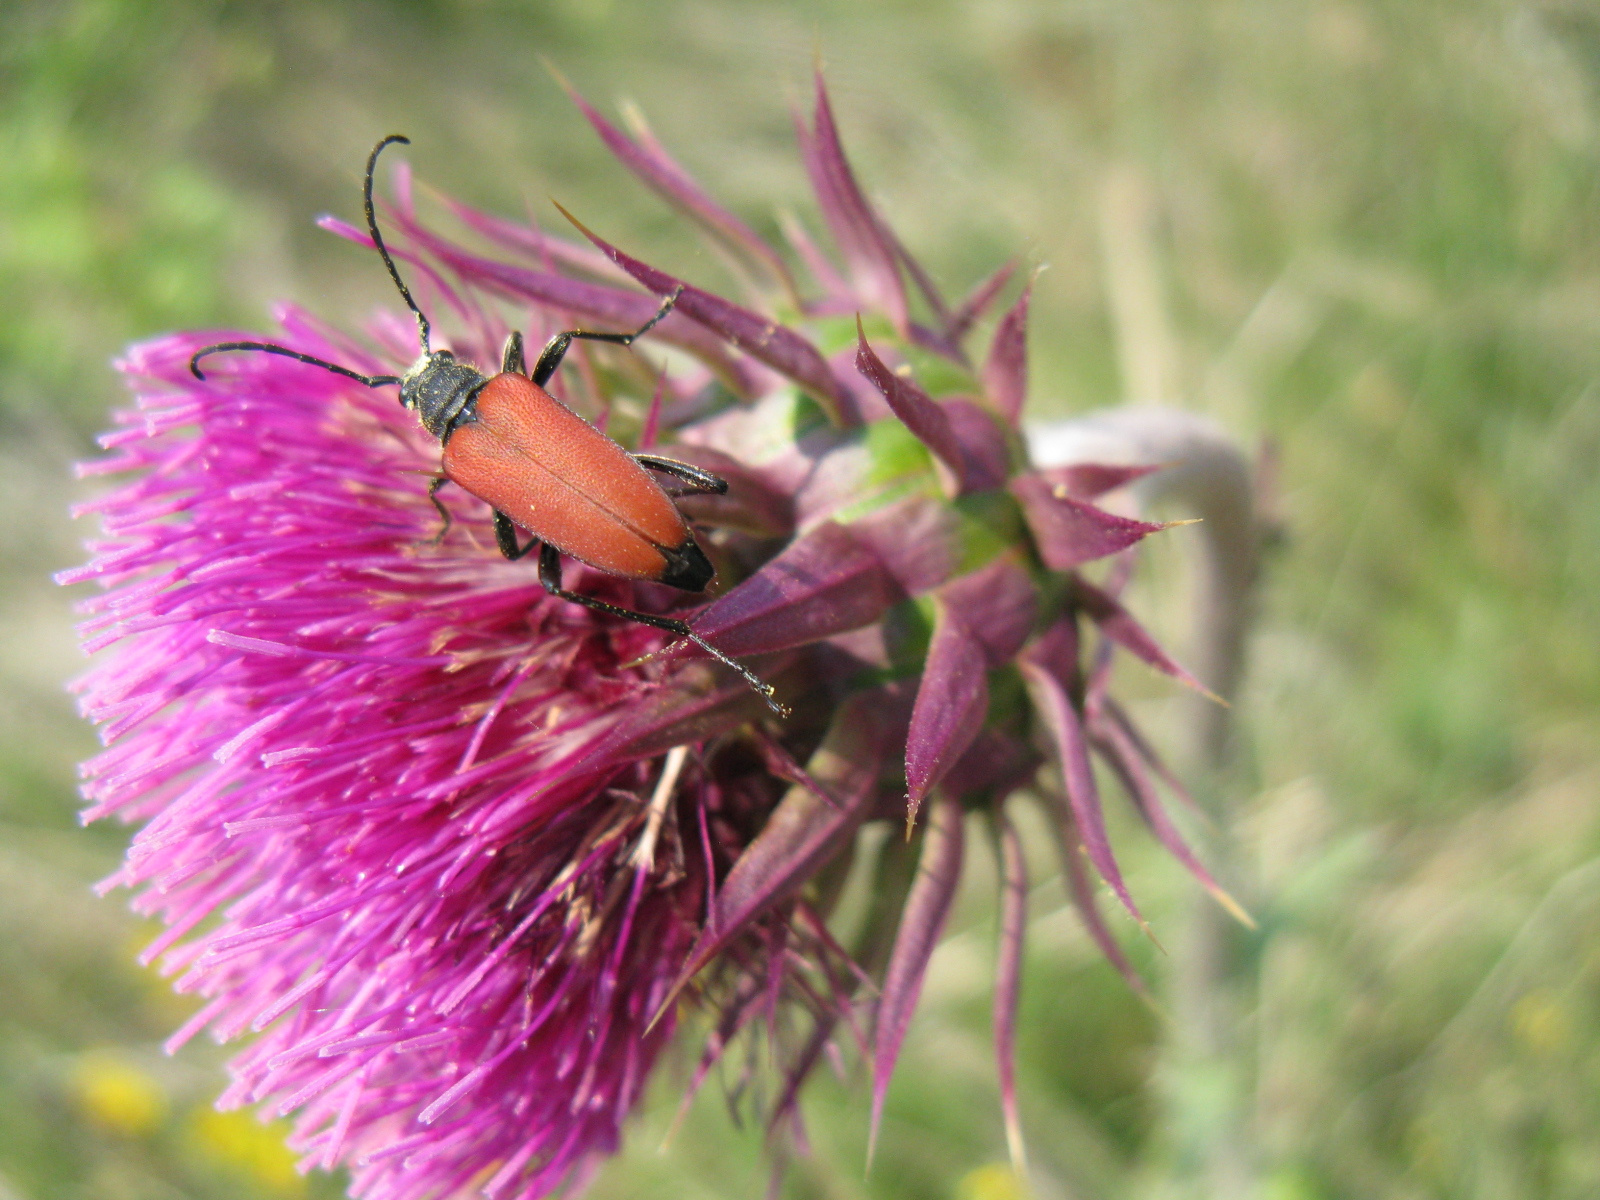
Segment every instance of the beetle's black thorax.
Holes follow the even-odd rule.
[[[410,369],[401,380],[401,404],[417,413],[424,427],[443,442],[456,427],[473,418],[473,401],[488,379],[474,368],[456,360],[450,351],[442,350],[429,354]]]

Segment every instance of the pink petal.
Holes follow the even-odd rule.
[[[709,916],[674,983],[663,1008],[699,970],[743,932],[755,918],[809,880],[853,834],[872,808],[878,778],[890,745],[883,714],[884,694],[876,692],[858,694],[841,705],[821,746],[808,765],[808,774],[828,791],[825,797],[804,786],[793,786],[775,808],[760,833],[741,854],[716,894]]]
[[[940,796],[931,805],[918,872],[904,908],[887,969],[876,1014],[873,1053],[873,1095],[868,1160],[872,1159],[890,1078],[924,980],[927,966],[941,933],[960,880],[963,856],[964,814],[959,801]]]
[[[997,329],[982,374],[989,396],[998,411],[1014,426],[1018,424],[1026,400],[1028,381],[1026,339],[1028,312],[1031,290],[1030,284],[1002,319]]]
[[[591,247],[551,235],[530,224],[525,225],[488,214],[446,196],[442,202],[458,220],[496,244],[534,259],[549,270],[557,265],[605,278],[627,279],[626,273]]]
[[[1014,260],[1004,264],[988,278],[982,282],[964,299],[951,316],[946,327],[946,335],[951,341],[959,343],[988,309],[1015,272],[1017,264]]]
[[[918,690],[909,728],[905,761],[908,792],[907,824],[910,828],[922,803],[971,744],[986,719],[989,702],[987,667],[982,646],[959,615],[943,603],[936,605],[935,627]]]
[[[939,354],[964,368],[969,366],[965,353],[958,344],[948,339],[945,334],[918,321],[911,321],[908,330],[909,340],[915,344]]]
[[[815,79],[814,129],[799,128],[800,150],[821,210],[839,247],[871,302],[887,311],[897,330],[907,330],[908,302],[898,270],[895,249],[882,224],[861,191],[843,151],[821,73]]]
[[[1143,926],[1144,922],[1123,881],[1107,835],[1102,808],[1079,717],[1056,672],[1029,649],[1017,660],[1036,710],[1052,738],[1068,801],[1091,863],[1129,911]]]
[[[1254,928],[1256,924],[1198,860],[1170,818],[1136,751],[1120,728],[1114,722],[1103,722],[1095,732],[1096,747],[1118,777],[1134,806],[1159,841],[1229,913],[1246,926]]]
[[[803,262],[814,279],[832,299],[831,306],[847,302],[849,286],[833,263],[797,219],[790,213],[784,212],[779,214],[780,226],[786,241]],[[802,142],[809,136],[802,126],[798,130]]]
[[[939,590],[939,600],[961,617],[983,649],[989,669],[995,669],[1012,659],[1022,647],[1031,631],[1038,612],[1038,590],[1032,579],[1011,555],[1006,555],[977,570],[950,581]]]
[[[896,257],[912,279],[941,328],[947,328],[950,320],[950,312],[942,294],[932,278],[889,226],[880,220],[879,226],[881,233],[891,245]],[[949,342],[943,334],[938,334],[939,339],[946,342],[948,350],[958,362],[964,362],[964,356],[957,345]]]
[[[941,406],[963,452],[968,490],[976,492],[1002,488],[1014,470],[1013,438],[991,409],[964,397],[956,396],[942,401]]]
[[[874,552],[907,595],[919,595],[943,584],[959,562],[961,527],[950,507],[927,496],[911,496],[857,519],[848,526],[852,533]]]
[[[1028,744],[991,728],[983,728],[962,757],[950,768],[943,781],[944,790],[952,796],[977,799],[993,804],[1030,783],[1042,761],[1041,755]]]
[[[713,330],[732,345],[799,384],[829,412],[836,422],[843,422],[850,409],[848,396],[819,352],[809,341],[773,320],[713,294],[691,286],[628,255],[598,237],[563,209],[563,213],[603,252],[649,290],[662,298],[677,293],[676,313],[690,318]]]
[[[1081,688],[1081,673],[1079,664],[1080,642],[1077,622],[1069,617],[1063,617],[1055,620],[1027,645],[1026,653],[1030,661],[1042,667],[1054,676],[1070,694],[1078,694]]]
[[[746,656],[793,647],[871,624],[904,595],[878,555],[846,527],[829,521],[802,536],[753,575],[706,608],[692,623],[697,633],[729,655]]]
[[[712,472],[730,485],[726,494],[686,493],[674,501],[692,523],[718,529],[736,530],[761,538],[787,537],[793,533],[795,520],[793,500],[789,495],[770,485],[765,476],[753,470],[743,462],[710,446],[676,443],[662,448],[662,456],[686,462]]]
[[[1040,469],[1035,473],[1053,485],[1056,494],[1065,494],[1075,499],[1088,501],[1163,469],[1163,465],[1116,465],[1081,463],[1064,466]]]
[[[1138,995],[1149,997],[1148,988],[1124,953],[1102,917],[1091,883],[1082,861],[1081,839],[1070,809],[1059,795],[1053,794],[1047,796],[1057,818],[1058,848],[1067,879],[1069,897],[1092,940]]]
[[[1114,596],[1079,577],[1073,580],[1074,597],[1080,609],[1091,618],[1107,637],[1158,670],[1177,679],[1204,695],[1216,699],[1215,695],[1186,670],[1169,657],[1156,641]]]
[[[797,1113],[801,1087],[827,1051],[837,1024],[837,1016],[831,1013],[818,1015],[805,1043],[793,1060],[784,1067],[777,1100],[767,1121],[767,1134],[772,1135],[784,1121]]]
[[[937,593],[936,622],[912,717],[907,746],[908,821],[912,821],[925,798],[960,761],[981,730],[988,708],[987,672],[1012,659],[1030,634],[1037,609],[1037,591],[1028,575],[1010,559],[1003,558],[946,584]]]
[[[745,223],[718,203],[649,135],[636,142],[613,125],[559,75],[557,80],[619,161],[666,201],[757,262],[792,295],[796,293],[793,278],[781,257]]]
[[[1142,760],[1187,808],[1202,819],[1211,820],[1198,801],[1143,735],[1117,700],[1109,695],[1104,698],[1103,705],[1107,716],[1116,723]]]
[[[624,331],[638,328],[655,314],[660,302],[632,291],[473,256],[440,237],[413,230],[412,234],[427,250],[463,276],[487,290],[514,299],[529,301],[564,315],[563,319],[581,319],[598,323],[607,328]],[[670,314],[649,336],[681,347],[706,363],[741,397],[750,397],[763,390],[757,377],[741,362],[730,356],[724,343],[686,315]]]
[[[857,968],[836,995],[834,1008],[820,1015],[807,1042],[785,1073],[784,1086],[768,1124],[769,1133],[794,1109],[801,1083],[830,1043],[832,1031],[841,1015],[846,1019],[864,1058],[871,1052],[848,1004],[860,985],[867,984],[882,971],[892,942],[892,937],[915,875],[909,842],[891,837],[880,846],[871,881],[869,907],[853,955]]]
[[[858,316],[857,320],[858,346],[855,362],[858,369],[880,392],[894,413],[911,431],[948,469],[955,482],[954,493],[960,494],[970,490],[967,457],[942,407],[908,376],[891,371],[868,345]]]
[[[414,253],[390,243],[387,247],[396,260],[408,263],[412,271],[420,275],[422,280],[412,279],[414,289],[421,283],[465,320],[482,319],[482,310],[471,303],[447,283],[437,270]],[[369,232],[330,215],[324,215],[315,222],[321,228],[357,245],[376,249]],[[434,306],[427,295],[422,295],[421,303],[427,310]],[[407,228],[402,216],[394,222],[402,228]]]
[[[1119,552],[1167,526],[1139,521],[1110,513],[1072,497],[1037,473],[1028,473],[1012,479],[1008,488],[1022,503],[1025,517],[1037,543],[1041,558],[1052,570],[1069,570],[1084,563]]]
[[[620,765],[654,757],[680,745],[694,743],[718,736],[755,718],[765,711],[765,704],[742,680],[719,687],[707,686],[708,678],[696,664],[684,673],[690,678],[675,678],[671,684],[645,694],[595,742],[585,747],[581,758],[571,768],[572,773],[604,773]]]

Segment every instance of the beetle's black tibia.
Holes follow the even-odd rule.
[[[615,333],[593,332],[580,329],[559,332],[545,345],[530,375],[531,380],[541,387],[545,386],[558,368],[573,340],[593,340],[627,347],[652,329],[668,315],[684,290],[682,284],[662,301],[654,315],[639,328],[630,333]],[[517,352],[520,358],[521,347],[519,342]]]
[[[559,550],[546,543],[540,548],[539,577],[542,585],[552,596],[607,614],[620,617],[664,631],[691,642],[720,662],[736,671],[762,697],[769,708],[780,717],[787,717],[790,710],[773,699],[775,689],[743,666],[704,640],[682,620],[631,611],[595,598],[566,590],[562,585]]]
[[[669,495],[715,494],[726,495],[729,486],[726,480],[691,464],[650,454],[636,453],[629,456],[648,469],[673,476],[689,486],[677,492],[669,492]]]
[[[502,355],[501,373],[526,374],[523,337],[520,330],[513,330],[508,336]]]
[[[493,524],[498,548],[503,557],[510,561],[518,561],[538,546],[539,542],[536,537],[523,546],[518,545],[518,528],[509,516],[495,509],[493,515]]]

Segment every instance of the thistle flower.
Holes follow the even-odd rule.
[[[499,558],[484,505],[444,492],[454,521],[443,538],[427,491],[439,449],[389,394],[278,356],[238,354],[196,381],[189,356],[233,332],[180,333],[134,347],[120,365],[138,401],[83,473],[121,479],[88,505],[105,527],[90,564],[62,577],[103,586],[85,606],[84,646],[98,658],[78,689],[108,748],[84,766],[87,821],[113,816],[142,825],[110,887],[136,888],[134,907],[168,926],[144,956],[205,1001],[170,1047],[205,1029],[224,1042],[251,1033],[220,1102],[296,1116],[293,1143],[308,1166],[350,1165],[353,1195],[398,1200],[466,1193],[534,1198],[576,1184],[609,1152],[682,1012],[702,1010],[711,1029],[695,1085],[740,1034],[808,1019],[811,1030],[784,1059],[770,1128],[790,1128],[803,1081],[840,1029],[857,1038],[873,1074],[873,1124],[961,873],[968,813],[983,813],[997,835],[1004,889],[995,1035],[1012,1152],[1022,1157],[1010,1060],[1029,883],[1010,798],[1026,789],[1048,806],[1073,900],[1102,951],[1138,985],[1097,906],[1096,877],[1137,917],[1108,840],[1091,755],[1108,764],[1155,835],[1209,884],[1168,818],[1156,780],[1177,786],[1105,686],[1113,649],[1190,683],[1116,597],[1078,572],[1162,528],[1094,504],[1144,469],[1093,465],[1030,470],[1016,429],[1026,391],[1026,286],[975,364],[967,344],[1014,274],[1007,265],[960,303],[949,303],[868,202],[847,163],[821,81],[799,143],[837,259],[792,223],[788,257],[711,199],[644,129],[628,135],[573,97],[621,162],[707,232],[749,285],[742,304],[669,276],[584,229],[587,243],[449,205],[500,258],[472,251],[417,219],[403,170],[388,221],[424,305],[453,325],[457,357],[488,364],[514,311],[537,336],[572,325],[632,329],[676,292],[677,306],[652,336],[681,353],[658,380],[633,355],[580,352],[557,388],[598,423],[728,477],[727,497],[684,497],[726,586],[701,608],[654,587],[569,568],[569,585],[629,607],[685,615],[699,635],[762,672],[795,711],[780,721],[727,669],[659,633],[547,596],[528,567]],[[409,321],[381,321],[366,346],[292,308],[279,310],[280,342],[365,373],[386,374],[415,356]],[[840,946],[828,924],[858,831],[878,820],[906,828],[873,863],[873,907],[855,944]],[[327,227],[365,245],[366,233],[328,218]]]

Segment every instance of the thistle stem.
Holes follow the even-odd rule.
[[[1215,821],[1216,833],[1206,855],[1225,884],[1247,901],[1251,890],[1234,847],[1235,809],[1226,781],[1233,763],[1232,703],[1241,682],[1261,545],[1249,460],[1216,424],[1192,412],[1134,405],[1028,429],[1028,440],[1035,465],[1049,466],[1080,462],[1167,465],[1133,486],[1142,505],[1167,506],[1204,519],[1196,532],[1202,548],[1196,602],[1195,643],[1189,654],[1196,675],[1231,705],[1224,706],[1197,696],[1185,699],[1197,791]],[[1243,952],[1240,927],[1197,889],[1184,931],[1174,941],[1171,956],[1171,1022],[1162,1078],[1173,1140],[1173,1169],[1186,1183],[1175,1195],[1252,1196],[1261,1173],[1260,1150],[1251,1119],[1254,1071],[1245,1030],[1256,985],[1253,955]]]

